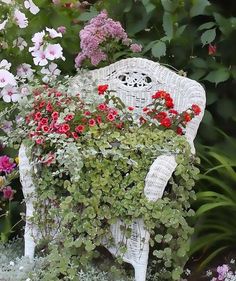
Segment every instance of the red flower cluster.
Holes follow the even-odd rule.
[[[153,101],[150,105],[143,108],[143,113],[147,116],[140,116],[140,125],[146,124],[148,120],[150,121],[155,120],[154,124],[165,128],[169,128],[175,130],[177,134],[182,135],[186,127],[187,123],[191,121],[193,118],[201,113],[201,109],[198,105],[194,104],[189,108],[185,111],[179,114],[174,108],[174,103],[169,93],[165,91],[161,90],[155,93],[152,97]]]
[[[59,92],[55,89],[44,87],[35,91],[34,92],[34,110],[26,116],[26,123],[30,126],[31,130],[29,137],[34,140],[37,145],[44,145],[47,140],[48,134],[62,134],[68,138],[71,138],[77,141],[81,135],[89,131],[91,128],[97,126],[98,130],[101,125],[106,123],[113,128],[122,129],[124,124],[121,121],[117,109],[109,107],[107,102],[99,104],[95,110],[91,112],[85,108],[86,106],[79,96],[75,97],[70,97],[63,93]],[[98,94],[100,95],[105,93],[108,89],[108,85],[100,85],[98,88]],[[54,158],[51,154],[43,163],[49,165],[53,162]],[[74,106],[71,108],[76,108],[75,112],[65,114],[64,112],[70,108],[70,104]]]

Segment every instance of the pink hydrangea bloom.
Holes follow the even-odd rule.
[[[92,19],[80,32],[80,37],[81,41],[80,46],[82,51],[77,56],[75,60],[76,66],[80,67],[82,62],[87,58],[90,59],[92,64],[96,65],[107,58],[107,54],[101,50],[101,45],[108,40],[112,39],[118,42],[125,42],[129,44],[130,40],[129,41],[128,36],[123,28],[120,23],[109,18],[106,11],[102,11],[99,15]]]
[[[12,85],[14,86],[16,85],[16,81],[14,75],[7,70],[5,69],[0,69],[0,88],[2,88],[8,85]]]
[[[137,53],[142,51],[142,45],[138,44],[134,43],[136,44],[132,44],[131,43],[130,48],[132,52]]]
[[[24,28],[28,26],[28,20],[25,15],[25,14],[20,11],[17,9],[15,9],[14,14],[14,18],[16,23],[20,28]]]
[[[16,165],[8,156],[4,155],[5,156],[0,156],[0,172],[11,173],[13,171],[16,166]]]
[[[12,200],[13,199],[14,191],[10,186],[5,186],[7,187],[4,187],[2,191],[3,193],[3,198],[8,200]]]
[[[66,32],[66,27],[64,26],[59,26],[57,29],[57,31],[63,34]]]

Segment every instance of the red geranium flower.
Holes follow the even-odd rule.
[[[181,127],[177,127],[177,130],[176,131],[178,135],[183,135],[183,131]]]
[[[129,105],[128,110],[133,111],[134,109],[134,107],[130,106]]]
[[[176,115],[179,113],[175,110],[174,109],[170,109],[169,112],[170,113]]]
[[[192,106],[192,110],[193,110],[195,115],[199,115],[201,113],[201,109],[198,105],[194,104]]]
[[[191,121],[192,117],[191,119],[191,115],[186,112],[184,114],[184,120],[187,122]]]
[[[98,87],[98,91],[99,95],[105,94],[103,93],[108,89],[108,85],[106,84],[104,85],[99,85]]]
[[[152,97],[152,99],[164,98],[169,97],[169,93],[168,95],[165,91],[161,90],[159,91],[157,91]]]
[[[167,117],[167,113],[165,112],[158,112],[160,113],[156,114],[154,118],[160,121],[161,121],[165,118]]]
[[[174,106],[173,99],[169,97],[167,99],[166,97],[165,105],[169,108],[173,108]]]
[[[172,125],[171,119],[167,117],[165,118],[161,121],[161,125],[168,128]]]

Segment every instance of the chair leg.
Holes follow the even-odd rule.
[[[133,265],[135,272],[135,281],[146,281],[147,263],[146,265],[142,265],[138,264],[137,265]]]

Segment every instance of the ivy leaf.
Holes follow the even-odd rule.
[[[215,29],[211,29],[204,32],[201,36],[201,41],[203,45],[203,46],[210,43],[215,39],[216,35],[216,29],[214,28]]]
[[[163,16],[163,28],[167,37],[170,39],[174,38],[173,37],[173,22],[171,14],[167,12],[165,12]]]
[[[152,48],[152,55],[155,57],[159,58],[165,55],[166,55],[166,44],[163,42],[162,41],[158,41]]]
[[[226,68],[221,68],[210,72],[210,73],[203,79],[208,81],[214,83],[217,85],[217,84],[225,81],[229,79],[230,75],[229,70]]]
[[[194,0],[194,5],[192,7],[190,11],[190,16],[193,17],[200,15],[205,14],[205,10],[207,6],[211,5],[209,1],[205,0],[196,0],[195,2]]]
[[[209,29],[215,26],[216,25],[215,22],[208,22],[206,23],[205,23],[199,26],[198,29],[199,30]]]

